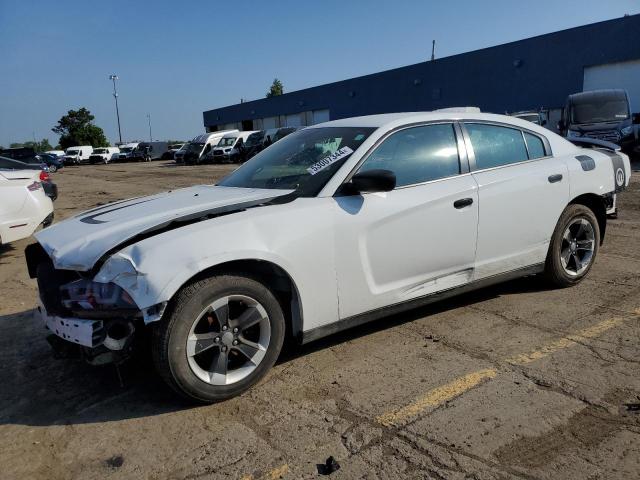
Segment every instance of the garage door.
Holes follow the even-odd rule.
[[[616,88],[625,89],[628,93],[631,105],[631,112],[640,112],[640,59],[631,61],[598,65],[584,68],[584,76],[583,91],[599,89]]]
[[[277,121],[277,117],[267,117],[262,120],[262,129],[266,130],[269,129],[277,128],[278,126]]]
[[[328,109],[325,109],[321,110],[314,110],[312,113],[313,123],[314,125],[320,123],[326,122],[330,120],[330,114]]]
[[[302,118],[302,114],[298,113],[299,114],[287,115],[286,118],[286,126],[289,127],[296,127],[301,126],[303,125]]]

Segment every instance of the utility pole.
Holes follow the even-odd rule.
[[[432,48],[431,61],[434,61],[435,59],[435,40],[432,40]]]
[[[109,79],[113,81],[113,94],[115,101],[118,128],[119,138],[119,143],[122,144],[122,139],[120,121],[119,115],[118,100],[118,96],[116,88],[116,81],[120,78],[115,74],[109,75]]]
[[[152,138],[151,119],[151,117],[150,113],[147,113],[148,124],[149,128],[149,134],[150,142],[153,141]]]

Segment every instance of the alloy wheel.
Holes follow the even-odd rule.
[[[271,322],[265,309],[256,299],[243,295],[229,295],[217,299],[207,306],[195,320],[187,337],[186,352],[189,365],[194,374],[204,382],[214,385],[227,385],[235,383],[245,378],[255,370],[264,358],[271,338]]]
[[[581,217],[573,219],[566,228],[562,239],[560,257],[563,268],[568,275],[575,276],[582,274],[589,266],[593,258],[595,247],[595,235],[593,225],[586,219]]]

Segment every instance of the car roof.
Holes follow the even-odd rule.
[[[377,128],[384,127],[389,129],[408,124],[433,121],[448,120],[452,121],[459,120],[471,120],[490,121],[502,123],[511,124],[518,127],[532,129],[531,123],[512,116],[494,114],[477,112],[453,112],[435,111],[433,112],[412,112],[381,114],[341,119],[314,125],[306,128],[331,127],[372,127]]]
[[[580,102],[600,98],[604,96],[617,99],[626,100],[627,96],[626,91],[622,89],[602,89],[598,90],[593,90],[582,92],[576,93],[569,95],[569,99],[571,102],[578,101]]]

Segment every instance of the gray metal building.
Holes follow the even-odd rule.
[[[281,96],[256,100],[202,112],[206,131],[234,128],[246,130],[309,125],[335,119],[370,114],[406,111],[424,111],[453,106],[479,106],[483,111],[500,113],[543,108],[556,110],[562,107],[567,96],[572,93],[600,88],[624,88],[628,91],[634,112],[640,111],[640,15],[634,15],[543,35],[492,47],[287,93]]]

